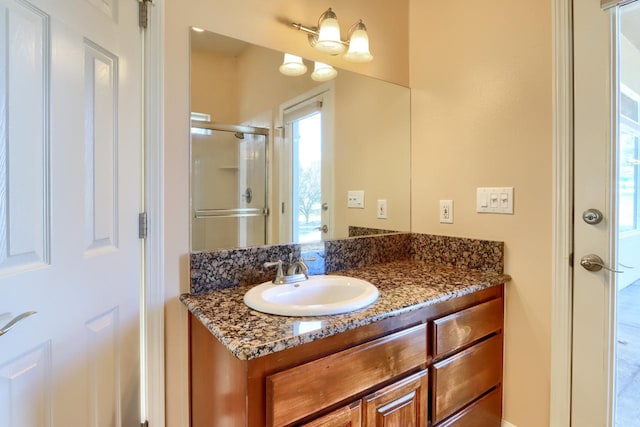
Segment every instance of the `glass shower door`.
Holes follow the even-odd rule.
[[[204,122],[200,123],[194,122],[192,126],[191,145],[191,164],[192,250],[197,251],[258,245],[266,243],[266,223],[268,212],[266,198],[267,169],[266,164],[266,145],[268,133],[266,129],[245,126],[223,125]]]

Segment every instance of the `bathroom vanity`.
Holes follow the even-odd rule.
[[[496,272],[470,270],[413,260],[402,260],[352,269],[338,273],[367,280],[377,286],[380,292],[378,301],[366,308],[347,314],[298,318],[262,314],[242,305],[242,296],[251,286],[242,286],[196,295],[183,295],[182,299],[190,311],[191,422],[193,427],[210,426],[372,426],[499,426],[501,422],[503,331],[503,285],[510,277]]]

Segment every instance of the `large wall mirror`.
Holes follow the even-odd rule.
[[[315,62],[304,60],[308,72],[294,77],[282,74],[279,69],[283,61],[283,53],[209,32],[191,29],[191,50],[191,246],[194,251],[294,242],[310,242],[361,235],[410,231],[410,89],[401,86],[343,70],[329,81],[316,81],[311,78]]]

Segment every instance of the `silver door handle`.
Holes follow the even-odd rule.
[[[36,311],[29,311],[21,314],[17,316],[7,323],[4,327],[0,329],[0,336],[4,335],[5,334],[11,330],[17,323],[26,318],[37,313]]]
[[[622,273],[625,271],[615,270],[606,266],[602,258],[595,254],[589,254],[582,257],[580,261],[580,265],[584,268],[589,271],[595,272],[604,269],[611,272],[618,273]]]
[[[328,227],[326,224],[320,227],[316,227],[315,230],[322,231],[324,233],[328,233]]]

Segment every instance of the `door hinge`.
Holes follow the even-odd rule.
[[[149,422],[147,421],[145,421],[141,423],[141,427],[149,427]]]
[[[149,3],[153,3],[153,0],[139,0],[139,26],[145,30],[148,26],[148,10]]]
[[[139,213],[138,223],[139,229],[139,238],[142,239],[146,239],[148,234],[148,230],[147,213],[145,212],[141,212],[143,213]]]

